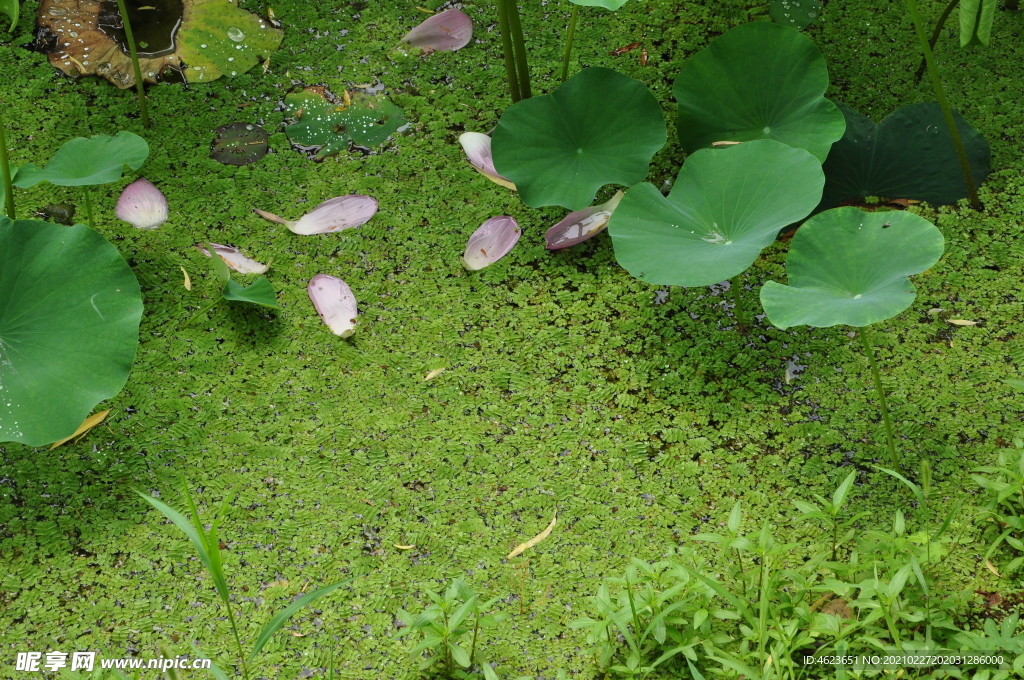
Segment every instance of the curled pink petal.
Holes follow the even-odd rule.
[[[256,209],[256,212],[267,220],[284,225],[294,233],[304,235],[323,234],[360,226],[371,220],[378,208],[378,202],[371,197],[353,194],[329,199],[296,221],[287,220],[267,211]]]
[[[213,243],[208,243],[214,252],[233,270],[239,273],[246,274],[261,274],[266,272],[269,268],[269,264],[262,264],[248,257],[237,247]],[[197,246],[204,255],[211,257],[210,251],[200,246]]]
[[[331,330],[335,334],[343,338],[347,338],[353,335],[357,318],[357,308],[355,298],[349,286],[341,279],[325,274],[320,274],[313,277],[309,282],[307,288],[308,294],[322,320]]]
[[[559,250],[576,245],[591,238],[605,229],[616,207],[624,195],[623,191],[617,191],[615,195],[606,203],[571,213],[545,233],[546,248],[550,250]]]
[[[508,216],[497,216],[487,220],[475,231],[469,239],[464,255],[461,260],[463,265],[467,270],[474,271],[481,269],[497,261],[509,252],[519,239],[521,232],[515,220]]]
[[[472,21],[469,16],[457,9],[450,9],[434,15],[424,21],[402,38],[401,42],[420,48],[426,51],[452,51],[460,49],[469,43],[472,37]]]
[[[136,228],[145,229],[155,229],[168,220],[168,206],[166,198],[156,186],[144,178],[139,178],[124,189],[116,205],[116,214],[118,218],[131,224]]]
[[[491,136],[476,132],[466,132],[460,136],[459,141],[462,146],[471,165],[479,172],[501,186],[515,190],[515,184],[498,173],[494,166],[491,148]]]

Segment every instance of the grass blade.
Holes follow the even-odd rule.
[[[349,579],[330,585],[303,596],[270,619],[261,632],[254,643],[253,650],[249,657],[250,662],[258,654],[269,640],[298,610],[329,593],[353,580]]]

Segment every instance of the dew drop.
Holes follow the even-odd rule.
[[[244,33],[239,29],[235,27],[229,27],[227,30],[227,36],[233,41],[237,42],[241,42],[245,37]]]

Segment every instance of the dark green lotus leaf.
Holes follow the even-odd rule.
[[[847,121],[846,131],[841,140],[834,145],[825,163],[826,185],[820,209],[835,207],[846,199],[861,199],[868,196],[922,200],[937,204],[950,204],[968,196],[967,188],[950,134],[938,103],[930,102],[909,105],[901,108],[877,124],[845,105],[839,105]],[[965,147],[975,183],[980,184],[990,172],[990,150],[984,138],[954,110],[954,116]]]
[[[678,131],[680,141],[688,153],[720,141],[748,141],[758,139],[774,139],[794,147],[805,149],[823,161],[833,143],[841,137],[845,126],[843,116],[836,106],[823,96],[829,82],[827,67],[821,53],[810,39],[795,29],[767,22],[755,22],[741,25],[714,39],[709,46],[692,57],[676,79],[673,91],[679,106]]]
[[[770,281],[761,289],[760,299],[770,322],[782,329],[798,325],[825,327],[840,324],[862,327],[890,318],[910,307],[917,293],[907,277],[928,270],[942,257],[945,242],[940,231],[927,220],[915,214],[900,211],[871,213],[852,207],[841,207],[818,214],[803,224],[792,239],[787,258],[788,286]]]
[[[990,39],[995,13],[998,5],[997,0],[960,0],[958,9],[960,28],[960,41],[961,47],[976,45],[988,46]]]
[[[208,82],[224,75],[234,76],[247,71],[277,50],[283,38],[283,31],[268,25],[263,18],[239,8],[237,4],[228,0],[194,0],[176,36],[177,54],[185,64],[185,77],[190,82]]]
[[[773,21],[778,24],[800,30],[805,28],[822,15],[823,7],[819,0],[770,0],[769,13]]]
[[[217,254],[212,244],[207,245],[212,255],[211,260],[216,275],[222,284],[222,298],[229,300],[247,302],[276,309],[280,308],[277,302],[276,293],[269,281],[264,277],[259,278],[249,286],[243,286],[232,280],[230,270],[226,262]]]
[[[256,162],[265,156],[268,151],[268,144],[269,136],[266,130],[257,125],[237,122],[218,127],[215,131],[216,137],[211,148],[211,157],[221,163],[239,166],[251,164]]]
[[[714,284],[737,275],[749,267],[764,247],[774,241],[780,229],[808,215],[819,201],[824,179],[819,162],[811,153],[770,140],[758,140],[723,149],[701,149],[687,159],[667,199],[650,183],[639,184],[624,195],[608,225],[618,262],[633,275],[653,284],[693,287]]]
[[[6,15],[10,20],[10,24],[8,32],[13,32],[17,25],[19,17],[19,0],[0,0],[0,14]]]
[[[82,225],[67,227],[39,221],[0,219],[0,441],[16,441],[36,447],[70,436],[98,403],[115,395],[124,387],[135,357],[142,306],[141,290],[134,274],[115,247],[96,232]]]
[[[407,122],[402,110],[382,96],[372,96],[360,93],[352,95],[349,103],[332,101],[325,89],[320,87],[311,87],[285,96],[285,114],[297,121],[285,129],[292,144],[316,150],[315,159],[320,160],[348,148],[350,144],[365,147],[374,147],[382,144],[394,133]]]
[[[115,136],[99,135],[88,138],[74,138],[65,143],[43,169],[29,164],[20,167],[15,185],[22,188],[31,187],[45,180],[60,186],[92,186],[116,181],[121,178],[125,167],[135,170],[142,166],[149,154],[149,147],[145,140],[131,132],[121,131]]]
[[[532,207],[559,205],[574,211],[591,205],[599,188],[609,184],[632,186],[646,177],[652,156],[665,145],[667,134],[660,104],[643,83],[606,68],[592,67],[583,70],[549,94],[520,101],[505,110],[493,134],[492,151],[496,171],[515,184],[524,203]]]

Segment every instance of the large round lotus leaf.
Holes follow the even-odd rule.
[[[135,357],[142,306],[139,283],[117,249],[96,232],[82,225],[67,227],[39,221],[12,221],[0,216],[0,441],[17,441],[35,447],[72,435],[96,404],[117,394],[125,384]]]
[[[263,18],[241,9],[229,0],[193,0],[187,19],[177,33],[177,53],[186,65],[185,76],[189,82],[208,82],[224,75],[236,75],[247,71],[277,50],[283,38],[283,31],[269,26]]]
[[[826,175],[826,184],[821,208],[831,208],[848,199],[858,199],[871,196],[922,200],[937,204],[950,204],[968,196],[967,188],[952,140],[939,105],[931,102],[908,105],[901,108],[877,124],[847,106],[839,105],[847,121],[846,131],[841,140],[833,146],[823,167]],[[967,153],[975,183],[980,184],[990,172],[990,149],[984,138],[954,111],[954,116]]]
[[[735,276],[749,267],[763,248],[774,241],[780,229],[808,215],[820,199],[824,179],[819,162],[810,153],[770,140],[760,140],[722,149],[705,149],[692,154],[686,161],[667,199],[652,185],[645,182],[628,191],[613,214],[608,227],[618,262],[633,275],[653,284],[694,287],[713,284]]]
[[[350,143],[364,147],[374,147],[381,144],[407,122],[402,110],[384,97],[357,93],[341,101],[333,101],[323,87],[309,87],[303,90],[289,94],[285,98],[285,115],[295,119],[295,123],[286,127],[285,131],[293,144],[310,149],[316,149],[315,159],[320,160],[348,148]]]
[[[829,82],[826,64],[819,50],[810,39],[795,29],[767,22],[755,22],[737,26],[714,40],[689,60],[675,81],[673,92],[679,106],[678,131],[680,141],[688,153],[720,141],[747,141],[759,139],[774,139],[794,147],[806,149],[823,162],[832,144],[842,136],[845,126],[842,114],[835,105],[823,96]]]
[[[43,169],[30,164],[20,168],[15,184],[23,188],[30,187],[42,181],[48,181],[59,186],[87,186],[103,184],[116,181],[121,178],[125,167],[135,170],[142,166],[149,154],[149,147],[145,140],[131,132],[123,131],[114,136],[99,135],[88,138],[74,138],[65,143],[55,154]]]
[[[770,322],[782,329],[798,325],[824,327],[840,324],[860,327],[888,319],[909,307],[915,299],[915,288],[907,277],[927,270],[941,258],[944,248],[944,237],[935,226],[920,216],[904,212],[868,213],[852,207],[841,207],[821,213],[806,222],[796,233],[791,243],[787,259],[788,286],[770,281],[763,286],[759,298]]]
[[[665,144],[667,133],[660,104],[643,83],[606,68],[593,67],[585,69],[549,94],[519,101],[504,112],[493,134],[492,151],[496,171],[515,184],[524,203],[532,207],[559,205],[574,211],[591,205],[598,190],[606,184],[632,186],[646,177],[652,157]]]
[[[819,0],[771,0],[769,7],[769,13],[773,21],[778,24],[800,30],[804,29],[821,15],[823,7]]]
[[[269,135],[266,130],[257,125],[237,122],[218,127],[215,131],[216,136],[211,149],[211,157],[221,163],[239,166],[255,163],[267,154]]]
[[[574,4],[582,6],[590,6],[601,7],[613,11],[618,9],[625,4],[629,0],[569,0]]]

